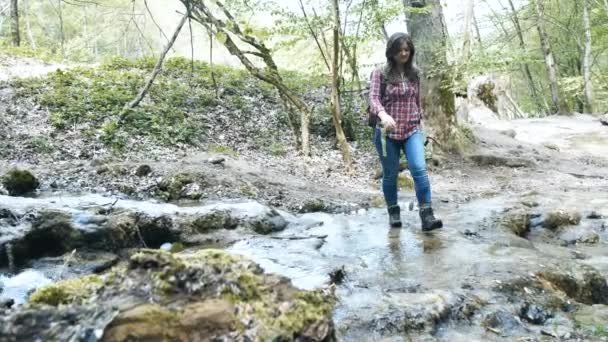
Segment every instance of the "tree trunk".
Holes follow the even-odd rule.
[[[448,37],[440,0],[427,0],[425,5],[429,7],[429,11],[414,11],[410,13],[406,10],[410,7],[420,7],[420,1],[414,0],[404,0],[407,16],[407,27],[416,48],[415,62],[424,69],[421,75],[421,105],[423,109],[424,117],[433,133],[445,149],[457,151],[461,150],[466,142],[463,136],[459,134],[456,116],[455,100],[452,88],[452,77],[447,60],[446,51]]]
[[[528,63],[523,63],[522,66],[526,79],[527,79],[528,87],[531,93],[533,100],[536,105],[538,110],[542,113],[547,109],[544,108],[534,82]],[[508,0],[512,13],[512,20],[514,24],[518,38],[520,47],[524,53],[527,51],[526,45],[523,36],[523,32],[520,23],[518,15],[512,0]]]
[[[478,42],[479,46],[479,50],[483,55],[485,51],[480,32],[478,22],[476,18],[476,17],[474,10],[472,14],[473,18],[473,22],[476,33],[476,35]]]
[[[32,32],[30,19],[29,8],[27,0],[23,1],[24,14],[26,22],[26,27],[28,38],[30,42],[32,49],[36,49],[37,48],[37,44],[36,43]]]
[[[566,114],[570,112],[565,101],[560,95],[560,88],[558,82],[558,72],[557,68],[550,44],[548,36],[545,29],[544,18],[544,9],[542,1],[545,0],[532,0],[535,6],[537,17],[536,24],[539,35],[546,66],[549,82],[553,104],[553,110],[560,114]]]
[[[467,0],[466,2],[464,23],[463,42],[463,53],[462,51],[463,60],[466,64],[470,57],[471,47],[471,25],[473,13],[474,0]]]
[[[589,6],[590,8],[589,0],[583,0],[583,24],[585,35],[584,51],[583,64],[583,74],[585,86],[585,111],[588,113],[594,113],[594,104],[592,83],[591,76],[591,55],[592,45],[591,28],[589,14]]]
[[[64,60],[66,56],[65,49],[65,40],[64,25],[62,9],[62,0],[58,0],[58,13],[60,24],[60,35],[61,47],[62,57]]]
[[[331,96],[332,100],[333,118],[337,141],[342,153],[343,160],[348,172],[352,172],[352,161],[350,151],[350,146],[347,141],[342,126],[342,117],[340,105],[338,89],[339,71],[339,61],[340,47],[339,43],[340,39],[340,26],[339,7],[338,0],[332,0],[334,21],[333,30],[333,49],[332,72],[332,89]]]
[[[306,156],[310,156],[309,133],[309,125],[311,114],[310,110],[306,104],[290,89],[286,86],[281,77],[278,68],[271,55],[271,50],[266,47],[263,42],[252,36],[245,33],[240,27],[238,22],[226,8],[218,0],[213,3],[218,6],[220,12],[224,14],[227,18],[227,22],[217,18],[202,0],[181,0],[183,4],[192,9],[191,13],[192,19],[200,23],[215,34],[215,36],[228,50],[233,55],[239,59],[251,75],[263,81],[273,85],[277,90],[281,98],[299,111],[302,116],[300,123],[293,121],[289,122],[293,126],[301,125],[300,129],[301,137],[301,151]],[[254,48],[256,51],[244,51],[232,40],[234,35],[242,42]],[[264,68],[257,67],[246,55],[252,55],[262,59],[265,65]],[[298,134],[295,130],[293,134]]]
[[[188,14],[183,16],[170,40],[165,47],[160,56],[151,74],[148,78],[145,84],[140,91],[133,101],[125,105],[119,116],[119,122],[123,121],[125,117],[129,110],[135,108],[141,101],[143,99],[150,88],[155,78],[161,70],[163,62],[168,52],[171,48],[175,42],[181,30],[189,16]]]
[[[11,0],[10,5],[10,15],[11,39],[12,45],[17,47],[20,46],[20,36],[19,21],[18,0]]]

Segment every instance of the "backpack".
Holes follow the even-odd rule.
[[[366,111],[367,115],[367,122],[368,126],[372,128],[376,128],[378,120],[378,116],[371,113],[371,105],[369,97],[369,85],[366,92],[366,100],[368,104]],[[380,96],[381,102],[384,97],[385,92],[387,84],[383,73],[381,71],[380,76],[381,85],[380,90]],[[370,83],[369,83],[371,86],[371,79],[373,72],[370,75]]]

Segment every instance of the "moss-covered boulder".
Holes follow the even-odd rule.
[[[542,225],[546,228],[554,230],[564,226],[571,225],[578,225],[581,220],[581,214],[575,211],[561,210],[555,210],[547,213]]]
[[[175,201],[183,198],[197,200],[202,196],[202,189],[208,186],[208,183],[204,180],[202,175],[199,174],[183,172],[184,173],[176,173],[163,179],[158,185],[159,191],[166,193],[168,200]]]
[[[518,236],[523,237],[530,231],[531,221],[531,215],[527,212],[523,210],[519,209],[513,209],[505,214],[502,218],[501,225]]]
[[[268,234],[284,230],[287,227],[288,223],[276,210],[272,209],[269,212],[262,216],[251,219],[248,223],[249,227],[255,232],[259,234]]]
[[[302,213],[321,212],[326,210],[327,206],[324,200],[319,198],[315,199],[311,199],[304,202],[299,212]]]
[[[12,169],[3,176],[1,180],[2,184],[11,196],[20,196],[34,191],[38,188],[40,184],[38,180],[30,171],[18,169]]]
[[[571,298],[581,303],[588,304],[608,304],[608,284],[606,278],[594,268],[590,266],[582,266],[572,272],[556,271],[545,271],[538,274],[540,278],[548,282],[553,289],[561,291]]]
[[[230,211],[224,210],[213,210],[213,211],[193,217],[186,222],[186,226],[188,230],[194,233],[207,233],[221,229],[235,229],[239,224],[240,220],[237,218],[231,215]]]
[[[115,250],[123,248],[140,247],[147,247],[156,248],[160,247],[163,243],[180,241],[180,232],[174,225],[173,221],[170,217],[162,215],[155,217],[146,214],[127,211],[121,211],[110,216],[103,227],[87,236],[90,246],[97,249],[110,250]]]
[[[15,262],[19,264],[23,264],[29,260],[45,256],[59,256],[74,248],[81,246],[82,242],[82,232],[76,229],[72,223],[71,216],[63,212],[54,210],[42,210],[33,217],[30,229],[24,232],[22,236],[17,236],[12,240],[4,242],[12,244],[12,250]],[[8,261],[4,258],[0,258],[0,265]]]
[[[127,266],[117,267],[104,276],[96,276],[61,282],[38,290],[31,296],[29,303],[4,317],[0,330],[0,335],[13,340],[23,340],[33,336],[45,340],[77,340],[97,330],[97,338],[106,341],[149,341],[240,340],[263,341],[335,341],[333,323],[331,318],[335,297],[330,289],[310,291],[299,290],[293,287],[288,279],[274,275],[266,275],[258,265],[247,259],[218,250],[204,250],[189,256],[176,256],[162,251],[144,250],[131,257]]]

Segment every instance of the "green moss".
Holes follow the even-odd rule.
[[[264,341],[271,340],[276,341],[291,340],[306,328],[309,324],[318,323],[325,321],[329,322],[333,308],[335,304],[335,299],[328,295],[316,290],[317,291],[300,292],[296,293],[294,298],[288,307],[284,307],[278,308],[280,303],[276,303],[276,298],[272,298],[268,296],[263,297],[258,301],[250,301],[248,304],[257,318],[262,322],[256,336],[259,341]]]
[[[208,148],[208,152],[212,153],[216,153],[223,154],[236,157],[237,155],[238,157],[238,152],[229,146],[225,145],[212,145]]]
[[[169,200],[177,200],[181,198],[181,194],[183,187],[189,184],[197,182],[204,187],[206,184],[199,175],[193,173],[185,172],[173,174],[169,177],[165,178],[159,185],[159,189],[164,192],[168,193]]]
[[[18,169],[11,169],[2,177],[1,181],[3,185],[10,194],[16,196],[25,194],[36,190],[40,184],[38,180],[30,171]]]
[[[577,212],[572,212],[564,210],[555,210],[547,213],[545,218],[543,222],[543,227],[550,229],[557,229],[563,226],[570,225],[578,225],[581,220],[581,214]]]
[[[275,142],[266,147],[267,152],[271,154],[271,155],[280,156],[285,156],[287,153],[287,147],[281,143]]]
[[[77,302],[88,298],[103,285],[103,282],[99,276],[95,275],[90,275],[84,277],[62,281],[39,289],[30,296],[29,303],[34,304],[45,304],[55,306],[62,304],[67,304]]]
[[[327,206],[323,200],[323,199],[318,198],[316,199],[307,200],[303,205],[301,210],[299,211],[302,213],[319,212],[325,210]]]
[[[383,197],[379,195],[378,195],[370,198],[369,202],[370,206],[374,208],[378,208],[386,206],[386,205],[385,201]]]
[[[201,233],[207,233],[212,231],[226,228],[230,229],[234,228],[238,225],[238,221],[235,219],[233,219],[228,211],[221,211],[217,210],[200,216],[191,221],[188,225],[194,232]]]

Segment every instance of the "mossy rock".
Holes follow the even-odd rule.
[[[539,273],[539,277],[549,282],[555,288],[565,293],[568,297],[572,298],[581,303],[588,304],[608,304],[608,284],[605,277],[595,269],[589,266],[582,266],[573,273],[566,273],[562,271],[546,271]]]
[[[61,304],[76,303],[88,298],[104,285],[102,279],[96,275],[88,275],[80,278],[65,280],[39,289],[32,294],[29,299],[29,303],[34,304],[44,304],[53,306],[57,306]]]
[[[178,256],[158,250],[142,250],[131,257],[126,267],[115,267],[111,272],[99,277],[88,277],[60,282],[38,290],[30,299],[25,309],[42,311],[49,305],[55,306],[45,321],[53,324],[36,325],[10,334],[33,334],[45,340],[56,340],[58,335],[66,330],[59,331],[51,326],[64,326],[68,319],[75,334],[80,331],[74,327],[100,326],[98,320],[106,319],[110,324],[104,323],[104,341],[121,341],[130,338],[137,340],[160,340],[183,341],[199,340],[212,337],[219,340],[244,340],[245,336],[256,341],[289,341],[294,340],[335,341],[332,318],[335,297],[331,289],[304,291],[293,287],[288,278],[264,274],[262,269],[256,264],[242,256],[230,254],[224,251],[208,249],[191,254]],[[19,310],[4,318],[5,328],[19,323],[13,319],[24,319]],[[1,326],[0,333],[5,332]]]
[[[518,236],[523,237],[530,231],[531,223],[531,215],[523,210],[515,210],[505,214],[501,221],[501,225],[509,230]]]
[[[209,232],[221,229],[234,229],[238,226],[239,222],[238,218],[233,217],[229,211],[223,210],[215,210],[197,217],[193,219],[185,225],[189,228],[188,229],[196,233],[209,233]]]
[[[385,200],[383,196],[379,195],[375,195],[377,196],[372,196],[369,200],[369,206],[373,208],[381,208],[386,206]]]
[[[179,200],[182,196],[183,191],[185,186],[195,183],[199,184],[201,188],[207,187],[208,183],[204,182],[201,176],[193,173],[177,173],[162,180],[158,185],[159,189],[163,192],[167,192],[169,200]]]
[[[578,225],[581,220],[581,214],[577,212],[564,210],[555,210],[547,213],[545,218],[542,224],[543,227],[553,230],[557,229],[563,226],[572,225]]]
[[[414,182],[412,178],[408,175],[404,173],[400,173],[398,176],[397,183],[398,183],[398,187],[405,190],[410,190],[414,189]]]
[[[264,235],[284,230],[287,227],[288,223],[276,210],[272,209],[270,212],[261,217],[257,217],[252,219],[248,222],[248,226],[255,232],[259,234],[264,234]]]
[[[41,212],[33,219],[31,229],[24,234],[22,238],[19,238],[11,242],[13,246],[13,254],[17,263],[21,264],[33,259],[46,256],[59,256],[73,249],[82,245],[82,233],[73,226],[71,216],[63,212],[52,210],[46,210]]]
[[[301,210],[300,208],[299,212],[302,213],[321,212],[325,210],[326,210],[327,206],[323,199],[317,198],[319,199],[314,199],[308,200],[303,204]]]
[[[40,184],[38,180],[30,171],[17,169],[12,169],[5,174],[2,178],[2,183],[11,196],[18,196],[33,192],[38,188]]]
[[[89,235],[88,238],[93,247],[109,250],[117,250],[122,248],[139,247],[159,248],[163,243],[170,242],[175,242],[180,240],[180,233],[178,229],[175,229],[173,221],[169,216],[162,216],[154,217],[144,214],[125,211],[110,216],[103,228]]]

